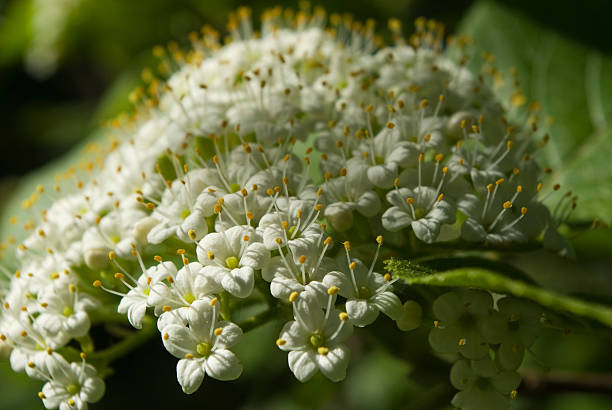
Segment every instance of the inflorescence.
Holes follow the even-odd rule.
[[[402,301],[394,291],[395,278],[376,270],[383,239],[400,247],[409,240],[424,245],[440,242],[506,247],[542,238],[546,247],[567,253],[566,245],[556,229],[575,208],[575,197],[555,193],[560,187],[543,188],[543,171],[533,155],[549,139],[538,131],[537,109],[532,109],[524,126],[510,125],[490,86],[503,81],[488,55],[481,76],[473,76],[466,67],[466,39],[445,37],[441,24],[419,18],[414,35],[404,38],[398,20],[389,23],[394,45],[384,45],[371,22],[359,23],[347,16],[329,15],[319,9],[296,12],[276,8],[264,13],[260,31],[254,31],[248,10],[242,8],[230,18],[228,39],[223,45],[217,32],[208,26],[190,36],[192,49],[184,52],[174,43],[153,49],[160,67],[142,72],[145,85],[129,95],[138,108],[137,115],[112,122],[115,129],[103,158],[65,172],[52,189],[41,187],[23,205],[41,218],[26,225],[29,235],[17,248],[18,270],[4,283],[0,338],[14,369],[46,382],[40,394],[46,408],[82,408],[102,397],[105,384],[86,352],[77,361],[65,354],[69,342],[86,338],[93,322],[91,314],[110,306],[140,330],[149,312],[155,315],[163,346],[178,359],[177,380],[187,394],[197,390],[206,375],[221,380],[234,380],[242,373],[242,364],[232,350],[244,332],[231,316],[243,300],[262,298],[270,311],[292,315],[276,341],[297,380],[306,381],[319,371],[334,382],[344,379],[350,355],[346,342],[353,330],[373,323],[382,311],[404,331],[420,326],[420,307],[413,301]],[[532,337],[521,334],[506,335],[501,324],[483,336],[478,323],[484,320],[514,321],[513,309],[523,309],[509,298],[492,317],[489,293],[449,293],[434,304],[434,312],[439,316],[430,338],[434,349],[464,355],[451,370],[452,383],[461,390],[455,401],[467,409],[473,389],[487,386],[497,395],[515,395],[516,369]],[[562,196],[552,214],[541,202],[550,194]],[[516,93],[508,105],[513,110],[525,103]],[[40,197],[54,197],[52,205],[42,212]],[[489,345],[495,346],[498,362],[490,360]]]

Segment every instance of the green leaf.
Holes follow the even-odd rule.
[[[552,118],[552,123],[544,127],[551,136],[550,143],[542,153],[544,162],[554,170],[549,183],[559,183],[579,196],[579,204],[573,215],[573,221],[585,221],[595,218],[612,219],[612,170],[608,160],[612,157],[612,124],[606,119],[612,116],[612,58],[561,36],[550,29],[542,27],[517,12],[492,1],[479,1],[472,8],[462,22],[459,32],[475,39],[474,48],[467,51],[473,56],[479,56],[484,50],[495,55],[495,66],[504,73],[506,84],[512,81],[507,75],[513,67],[517,69],[521,89],[529,101],[538,101],[542,108],[541,116]],[[472,67],[476,73],[480,68],[479,58],[474,58]],[[550,199],[553,204],[560,195]]]
[[[612,308],[599,304],[585,301],[569,296],[550,291],[518,280],[510,279],[498,273],[482,268],[461,268],[425,275],[414,275],[412,265],[405,261],[395,260],[394,264],[388,264],[387,267],[395,276],[400,277],[407,285],[418,285],[452,287],[472,287],[486,289],[496,292],[513,295],[519,297],[529,299],[548,309],[572,315],[595,320],[612,329]]]

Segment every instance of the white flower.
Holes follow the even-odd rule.
[[[228,349],[237,344],[242,336],[242,331],[238,326],[230,322],[217,321],[218,311],[216,306],[217,299],[204,298],[196,301],[188,308],[183,308],[173,311],[164,313],[160,319],[166,317],[162,333],[162,340],[166,348],[171,354],[180,359],[177,365],[177,379],[185,393],[190,394],[198,389],[206,375],[219,380],[232,380],[238,378],[242,372],[242,366],[239,359]]]
[[[239,192],[233,193],[225,195],[222,199],[222,215],[215,220],[215,231],[220,232],[233,226],[248,225],[256,225],[262,217],[268,212],[271,207],[271,197],[258,194],[259,188],[258,191],[243,189]]]
[[[323,278],[323,283],[328,287],[335,286],[339,288],[339,294],[347,299],[346,310],[351,321],[356,326],[363,327],[374,322],[381,311],[394,320],[399,318],[402,314],[402,304],[399,298],[390,290],[392,283],[380,274],[373,271],[376,256],[369,270],[360,260],[350,261],[346,264],[348,272],[332,271]],[[347,249],[347,260],[348,256],[348,244]]]
[[[262,278],[270,283],[270,292],[275,298],[288,299],[293,292],[301,292],[308,290],[318,295],[323,307],[327,300],[327,288],[321,281],[327,273],[335,269],[336,265],[332,258],[324,256],[331,243],[331,237],[321,243],[321,234],[316,238],[309,238],[289,245],[285,254],[277,243],[279,255],[271,258],[269,262],[262,269]]]
[[[173,277],[176,275],[176,266],[171,262],[163,262],[147,269],[141,274],[136,283],[121,300],[116,311],[122,314],[127,314],[128,320],[133,327],[137,329],[142,329],[142,320],[146,312],[147,306],[155,306],[155,303],[150,303],[151,291],[160,283],[158,282],[168,276]],[[162,292],[158,288],[157,292]],[[153,295],[158,295],[155,291]]]
[[[159,244],[174,234],[184,242],[190,242],[194,239],[190,237],[189,232],[193,231],[197,240],[203,237],[208,231],[206,217],[213,214],[212,208],[207,208],[204,199],[200,195],[208,185],[207,177],[208,173],[203,170],[194,170],[180,177],[172,183],[171,187],[167,188],[162,197],[161,204],[154,209],[152,216],[160,222],[149,231],[147,238],[152,244]]]
[[[84,361],[81,363],[68,363],[61,355],[54,353],[52,354],[45,354],[42,359],[37,362],[36,366],[46,377],[49,381],[44,385],[39,395],[47,409],[54,409],[59,407],[60,410],[85,410],[88,408],[87,403],[94,403],[100,400],[104,394],[105,390],[105,385],[102,379],[97,376],[97,372],[95,368]]]
[[[75,285],[71,285],[57,288],[49,288],[44,294],[39,297],[41,312],[35,321],[36,326],[43,330],[46,336],[51,339],[55,339],[57,344],[61,344],[65,343],[70,339],[84,336],[89,331],[90,325],[90,321],[86,311],[98,305],[98,303],[94,298],[87,294],[78,292]]]
[[[198,259],[204,266],[203,273],[221,286],[232,295],[243,298],[250,295],[254,286],[254,276],[255,270],[260,269],[266,264],[270,256],[268,251],[263,244],[254,229],[242,226],[234,226],[224,231],[207,234],[198,244],[197,251]]]
[[[441,224],[451,224],[455,222],[455,209],[448,201],[444,200],[443,194],[433,188],[424,186],[420,186],[413,189],[405,188],[400,188],[390,191],[387,195],[387,199],[393,206],[386,210],[382,217],[383,227],[391,231],[397,231],[409,226],[412,228],[417,238],[425,242],[430,243],[434,242],[440,233],[440,228]]]
[[[83,253],[86,264],[92,269],[101,268],[108,264],[108,251],[114,251],[121,257],[132,258],[131,254],[132,246],[136,241],[133,235],[133,229],[136,223],[146,216],[146,212],[136,209],[116,209],[111,212],[99,220],[96,226],[89,228],[85,233],[83,237]]]
[[[468,194],[457,203],[457,207],[469,217],[462,225],[461,236],[468,242],[483,242],[495,245],[524,242],[528,239],[521,222],[529,209],[525,206],[516,206],[518,197],[522,190],[521,185],[517,186],[514,194],[506,194],[505,198],[498,192],[504,179],[500,179],[494,184],[488,184],[484,200],[473,194]]]
[[[329,180],[322,185],[323,194],[328,204],[324,212],[325,216],[333,227],[340,231],[344,231],[350,228],[353,224],[353,211],[356,210],[361,214],[367,217],[371,217],[377,214],[381,206],[379,197],[373,189],[373,185],[368,179],[366,166],[361,165],[359,166],[354,166],[348,169],[346,175]]]
[[[317,221],[320,212],[314,201],[305,201],[292,198],[281,197],[275,200],[274,207],[275,211],[268,213],[261,218],[258,228],[262,231],[263,242],[267,249],[274,250],[278,248],[277,238],[281,238],[281,246],[298,242],[302,239],[316,238],[320,238],[321,234],[321,229]]]
[[[197,262],[191,262],[187,264],[177,272],[175,266],[170,262],[165,262],[159,266],[163,266],[165,272],[160,272],[160,275],[166,274],[166,277],[169,283],[159,282],[153,285],[146,301],[147,305],[154,306],[156,315],[160,315],[164,309],[174,309],[182,307],[189,307],[194,301],[218,292],[223,289],[218,285],[209,277],[205,274],[203,266]]]
[[[394,180],[397,176],[401,167],[406,167],[412,163],[416,163],[418,155],[418,150],[415,144],[410,142],[402,141],[400,131],[393,122],[389,122],[387,126],[380,131],[373,139],[368,138],[364,139],[360,146],[355,151],[355,157],[351,158],[347,163],[348,169],[358,164],[362,164],[367,166],[367,175],[369,180],[376,186],[382,188],[392,188]]]
[[[318,302],[316,297],[312,297],[305,292],[297,298],[293,305],[295,321],[287,322],[281,332],[277,344],[281,350],[288,351],[288,364],[295,377],[302,382],[308,381],[319,369],[328,379],[336,382],[344,379],[351,352],[343,342],[349,338],[352,332],[352,326],[347,323],[348,315],[330,307],[324,312]],[[330,294],[330,299],[335,298]]]

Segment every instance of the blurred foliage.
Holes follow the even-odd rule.
[[[541,106],[541,116],[552,122],[545,129],[550,132],[551,140],[544,152],[545,163],[553,168],[553,173],[548,179],[553,182],[559,182],[563,188],[571,190],[580,197],[579,205],[573,216],[574,220],[590,221],[594,218],[612,219],[612,168],[608,162],[612,154],[612,128],[608,122],[612,115],[612,57],[559,35],[550,29],[536,24],[511,10],[493,3],[484,3],[470,12],[463,21],[459,31],[476,39],[474,55],[480,55],[483,50],[495,55],[494,65],[506,74],[506,82],[512,81],[509,75],[512,68],[517,68],[521,89],[529,101],[538,101]],[[557,196],[553,196],[549,204],[554,204],[561,195],[561,191]]]
[[[186,45],[187,34],[206,23],[223,29],[228,12],[240,5],[251,5],[255,15],[278,2],[267,0],[248,1],[166,0],[80,0],[70,9],[58,39],[58,69],[43,79],[31,76],[23,64],[33,41],[33,17],[35,0],[11,0],[0,3],[0,119],[2,123],[0,175],[5,178],[0,191],[4,206],[2,222],[17,212],[21,200],[29,195],[37,184],[52,180],[54,172],[77,160],[88,135],[89,141],[104,138],[104,130],[97,131],[101,122],[130,107],[126,95],[139,82],[140,70],[152,63],[151,47],[174,39]],[[324,2],[328,11],[351,12],[359,19],[374,18],[382,28],[390,16],[409,22],[421,14],[443,21],[450,30],[472,35],[476,40],[472,54],[477,57],[483,49],[496,55],[496,65],[505,71],[518,67],[522,91],[542,104],[542,112],[554,118],[550,129],[552,140],[544,158],[556,170],[552,178],[578,193],[581,199],[574,219],[578,223],[597,217],[612,219],[612,166],[607,162],[612,153],[612,130],[608,124],[612,108],[612,46],[607,35],[605,1],[562,2],[517,0],[502,6],[501,2],[485,1],[455,0],[436,1],[334,0]],[[360,332],[351,340],[353,356],[346,381],[336,385],[319,376],[305,385],[295,381],[286,366],[286,356],[272,344],[282,324],[273,322],[247,335],[237,351],[246,366],[244,376],[236,382],[207,381],[194,396],[184,396],[174,378],[175,360],[162,348],[160,340],[153,340],[117,363],[116,374],[107,379],[108,396],[91,408],[193,408],[214,407],[256,409],[446,409],[453,392],[448,382],[448,363],[431,353],[426,341],[427,326],[408,334],[398,333],[391,322],[382,320],[367,334]],[[572,241],[577,251],[576,263],[541,253],[504,257],[548,288],[561,293],[586,294],[600,302],[611,302],[611,231],[598,230],[581,234]],[[528,369],[545,370],[549,367],[568,370],[612,372],[612,362],[608,354],[611,339],[551,331],[537,342],[524,364]],[[40,386],[23,375],[15,375],[6,362],[0,363],[0,410],[42,408],[36,393]],[[516,409],[599,410],[612,408],[611,397],[574,393],[521,397],[515,404]],[[427,305],[438,291],[414,286],[408,295]],[[6,177],[23,175],[44,165],[18,182]],[[72,153],[53,163],[48,162],[71,149]],[[12,233],[7,226],[2,226],[3,238]],[[297,0],[284,5],[297,7]]]

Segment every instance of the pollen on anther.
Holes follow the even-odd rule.
[[[289,301],[291,302],[295,302],[298,298],[299,297],[299,293],[296,291],[292,291],[289,297]]]

